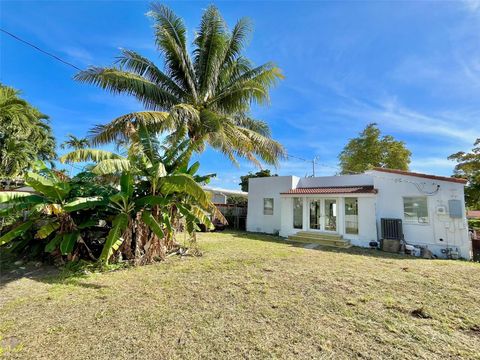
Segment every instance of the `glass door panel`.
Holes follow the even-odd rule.
[[[294,229],[302,229],[303,227],[303,198],[293,198],[293,225]]]
[[[321,230],[328,231],[336,231],[337,229],[337,204],[335,199],[325,199],[324,202],[324,211],[325,219],[324,228]]]
[[[320,230],[321,228],[321,201],[319,200],[312,200],[310,203],[310,229]]]

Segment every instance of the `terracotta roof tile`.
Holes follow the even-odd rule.
[[[473,218],[471,219],[479,218],[480,220],[480,210],[471,210],[467,211],[467,218]]]
[[[305,187],[301,188],[291,189],[287,192],[283,192],[282,194],[290,195],[291,194],[335,194],[345,194],[368,193],[374,194],[378,191],[372,186],[333,186],[331,187]]]

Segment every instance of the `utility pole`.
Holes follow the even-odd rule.
[[[315,178],[315,164],[316,162],[319,158],[319,156],[315,156],[312,160],[313,178],[314,176]]]

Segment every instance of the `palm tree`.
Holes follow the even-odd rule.
[[[4,85],[0,83],[0,177],[8,178],[12,178],[23,175],[31,166],[36,159],[45,160],[51,160],[56,157],[55,150],[55,141],[47,121],[48,117],[40,112],[23,99],[19,98],[19,92],[12,88]]]
[[[236,164],[236,156],[245,158],[259,165],[259,159],[274,165],[284,154],[284,148],[271,138],[267,123],[250,117],[250,106],[255,103],[262,105],[269,102],[269,89],[284,77],[272,62],[255,67],[242,53],[251,30],[250,22],[246,19],[239,20],[230,32],[217,8],[212,5],[205,10],[194,41],[192,55],[187,50],[187,31],[183,21],[164,5],[153,4],[148,15],[153,18],[155,25],[155,42],[160,53],[164,57],[165,70],[161,70],[150,60],[131,50],[123,50],[117,61],[117,66],[107,67],[92,67],[77,74],[75,78],[80,81],[94,84],[116,94],[129,94],[142,102],[147,110],[124,115],[105,125],[97,125],[91,132],[93,145],[112,142],[135,141],[139,123],[156,133],[167,132],[173,143],[188,137],[195,144],[198,152],[208,145],[224,153]]]
[[[71,148],[75,150],[82,149],[89,147],[90,144],[87,138],[81,138],[74,136],[76,135],[69,134],[67,135],[68,139],[68,140],[64,141],[60,146],[62,149]]]

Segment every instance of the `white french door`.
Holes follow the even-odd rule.
[[[314,199],[310,200],[309,207],[309,230],[315,230],[329,232],[337,232],[337,216],[338,212],[337,199],[325,198],[320,199]]]

